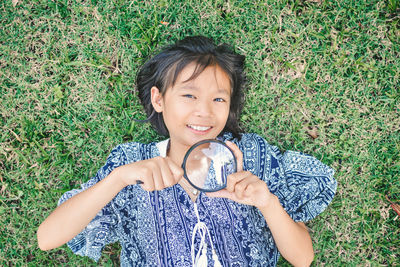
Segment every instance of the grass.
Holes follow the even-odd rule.
[[[119,1],[8,1],[0,3],[0,126],[0,266],[95,265],[91,260],[73,255],[66,246],[47,252],[38,250],[35,234],[37,227],[52,210],[63,192],[77,187],[95,173],[104,162],[111,148],[120,143],[134,140],[144,142],[162,139],[148,126],[132,122],[132,117],[144,117],[135,90],[135,73],[147,56],[166,44],[188,35],[203,34],[234,45],[237,51],[245,55],[248,80],[245,109],[240,120],[248,132],[256,132],[281,149],[299,150],[313,155],[335,168],[339,185],[336,197],[324,213],[309,223],[316,253],[313,266],[327,265],[400,266],[400,220],[385,198],[400,203],[400,87],[400,48],[399,1],[201,1]],[[99,265],[118,265],[118,244],[106,247]],[[287,266],[287,262],[281,258],[279,266]],[[315,139],[310,136],[310,130],[319,135]]]

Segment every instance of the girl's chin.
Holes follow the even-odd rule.
[[[196,143],[207,139],[216,139],[216,138],[220,133],[215,131],[215,128],[214,131],[211,131],[207,134],[198,134],[194,133],[191,131],[186,132],[186,135],[184,136],[180,135],[175,137],[170,136],[172,143],[180,143],[180,144],[189,148]]]
[[[187,150],[192,146],[198,142],[208,139],[216,139],[212,137],[206,137],[202,136],[200,137],[193,138],[189,138],[182,140],[182,139],[178,141],[177,139],[176,142],[171,141],[173,142],[171,143],[178,143],[184,147],[185,147],[185,150]]]

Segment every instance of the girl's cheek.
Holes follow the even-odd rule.
[[[222,114],[226,114],[224,115],[228,116],[230,111],[230,107],[228,106],[222,106],[224,107],[220,107],[218,112]]]

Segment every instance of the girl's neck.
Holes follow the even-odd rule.
[[[179,166],[181,166],[185,155],[187,151],[190,147],[186,146],[184,146],[176,142],[175,142],[171,139],[170,138],[167,151],[167,155],[173,162]]]
[[[181,166],[182,165],[183,159],[187,151],[190,147],[186,146],[183,146],[178,143],[175,143],[170,139],[167,150],[167,155],[173,162],[179,166]],[[178,182],[181,186],[187,193],[193,202],[195,202],[198,196],[199,192],[194,188],[186,181],[184,177],[183,176],[179,182]]]

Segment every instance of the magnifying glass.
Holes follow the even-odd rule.
[[[195,189],[205,192],[213,192],[218,191],[226,187],[227,183],[227,177],[231,174],[237,172],[237,162],[233,152],[224,142],[213,139],[206,139],[195,144],[187,151],[182,164],[182,168],[184,171],[184,177]]]
[[[231,174],[237,172],[237,163],[236,158],[232,150],[222,141],[214,139],[207,139],[196,143],[189,148],[184,157],[182,165],[182,169],[184,170],[184,178],[188,181],[191,186],[200,191],[207,192],[215,192],[225,188],[227,184],[227,177]],[[143,182],[137,179],[137,184],[143,184]]]

